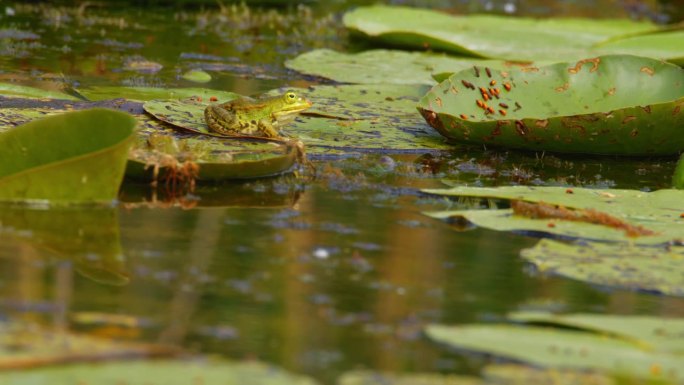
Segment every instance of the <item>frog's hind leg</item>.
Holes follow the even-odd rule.
[[[265,119],[261,119],[258,123],[258,127],[260,131],[261,132],[262,132],[264,137],[271,138],[279,138],[280,136],[276,128],[275,127],[269,120]]]
[[[236,131],[228,127],[235,127],[236,121],[235,114],[219,105],[210,105],[205,108],[204,114],[205,120],[210,131],[217,132],[223,134],[234,135]]]

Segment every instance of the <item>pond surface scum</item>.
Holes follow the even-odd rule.
[[[352,151],[314,143],[308,157],[316,172],[300,167],[293,172],[267,178],[195,184],[191,192],[161,182],[155,186],[129,178],[123,181],[117,204],[105,207],[30,207],[0,204],[0,370],[0,383],[42,384],[93,383],[240,383],[247,376],[259,384],[407,384],[486,383],[503,375],[502,360],[485,354],[497,349],[452,350],[425,334],[429,324],[452,325],[505,322],[516,312],[534,311],[669,318],[684,317],[684,300],[680,296],[595,285],[543,272],[522,259],[520,253],[537,245],[536,232],[507,232],[475,227],[466,221],[431,219],[424,212],[493,208],[507,204],[489,199],[428,195],[420,190],[455,186],[495,187],[517,185],[580,188],[655,190],[670,188],[677,157],[631,157],[564,155],[455,144],[445,150],[441,139],[437,145],[391,151],[355,142]],[[75,108],[86,99],[165,99],[142,95],[152,87],[171,90],[194,87],[254,96],[282,87],[307,89],[316,110],[315,94],[334,93],[333,82],[286,69],[284,62],[315,48],[360,51],[367,43],[349,36],[339,20],[349,6],[338,2],[300,6],[255,8],[224,4],[147,8],[103,2],[85,2],[75,8],[18,2],[0,7],[0,83],[41,89],[45,98],[67,94],[74,100],[66,108]],[[419,97],[403,99],[378,93],[344,111],[336,111],[334,96],[320,102],[319,116],[340,132],[361,121],[353,130],[366,141],[376,135],[376,125],[403,123],[393,110],[375,111],[376,99],[413,105]],[[629,11],[607,1],[548,6],[534,1],[519,10],[527,15],[578,16],[629,16]],[[645,373],[677,383],[684,381],[684,364],[674,373],[684,351],[684,331],[676,332],[681,346],[660,350],[662,361],[648,363]],[[414,117],[404,131],[428,141],[435,133],[411,106]],[[7,99],[0,102],[0,125],[12,124]],[[400,147],[410,135],[387,139],[378,134],[377,139]],[[128,97],[120,87],[138,87],[140,94]],[[623,230],[633,225],[605,215]],[[549,382],[540,372],[529,384]],[[494,11],[510,10],[504,2],[495,2]],[[88,361],[108,362],[99,372]],[[363,111],[386,115],[383,122]],[[540,205],[523,207],[523,211],[540,211]],[[467,12],[463,3],[449,10]],[[183,374],[175,370],[200,366]],[[34,106],[54,103],[44,98]],[[642,11],[657,8],[644,2]],[[197,77],[195,69],[211,75]]]

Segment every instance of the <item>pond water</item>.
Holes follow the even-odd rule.
[[[167,343],[197,353],[215,354],[234,359],[259,359],[331,384],[345,371],[362,368],[380,371],[474,373],[489,359],[482,356],[449,351],[423,337],[422,328],[429,323],[462,323],[500,319],[509,311],[531,309],[684,316],[684,301],[669,297],[603,288],[537,273],[519,258],[519,250],[533,245],[537,239],[482,229],[463,230],[420,214],[465,204],[420,194],[419,189],[457,184],[483,186],[522,184],[648,189],[668,188],[676,159],[630,159],[543,155],[454,145],[453,151],[428,154],[368,154],[358,159],[313,159],[319,175],[314,181],[285,176],[263,180],[199,186],[193,198],[171,204],[163,191],[128,180],[122,188],[120,203],[115,209],[32,213],[14,209],[5,211],[2,218],[21,217],[24,223],[35,223],[33,233],[3,237],[0,249],[0,312],[4,318],[35,321],[51,327],[124,340]],[[64,81],[78,88],[95,85],[198,86],[179,77],[191,67],[208,70],[214,79],[203,86],[254,95],[282,85],[305,86],[316,81],[285,70],[282,61],[315,47],[346,48],[349,44],[339,25],[340,15],[318,8],[292,8],[288,11],[233,9],[217,11],[101,7],[94,3],[82,10],[17,4],[7,6],[0,20],[0,79],[47,88],[61,88]],[[120,251],[123,259],[106,261],[104,273],[82,245],[71,243],[68,229],[76,223],[92,230],[101,250]],[[149,61],[163,65],[161,70],[131,71],[129,65]],[[557,10],[569,14],[584,14],[581,8]],[[114,315],[127,316],[127,323],[117,322]]]

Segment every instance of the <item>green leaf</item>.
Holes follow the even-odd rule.
[[[15,84],[0,82],[0,95],[5,96],[16,96],[28,98],[38,98],[42,99],[46,98],[68,100],[79,100],[75,97],[64,92],[53,91]]]
[[[208,102],[213,96],[221,102],[231,101],[240,95],[231,92],[203,88],[171,88],[149,87],[133,87],[111,86],[92,86],[86,88],[78,89],[79,93],[89,100],[96,101],[118,98],[123,98],[144,101],[156,99],[178,99],[199,98]]]
[[[517,312],[507,315],[510,320],[521,322],[550,325],[557,327],[568,327],[606,334],[616,338],[621,338],[638,345],[647,350],[653,350],[679,354],[684,354],[684,319],[678,318],[669,318],[649,316],[630,316],[603,314],[577,313],[565,314],[555,314],[547,312],[532,312]]]
[[[0,200],[48,200],[54,203],[66,203],[115,200],[124,172],[128,151],[134,137],[136,123],[134,118],[126,113],[104,109],[92,109],[51,116],[30,122],[0,134],[0,146],[3,150],[0,154]]]
[[[632,378],[626,378],[627,382],[623,383],[619,382],[614,376],[610,376],[593,371],[550,368],[538,368],[512,364],[495,365],[488,365],[483,370],[483,376],[487,380],[486,384],[499,385],[547,385],[551,384],[558,385],[612,385],[641,384],[641,381],[634,382]],[[654,382],[649,385],[665,385],[669,383]]]
[[[570,244],[544,239],[539,242],[533,247],[521,251],[521,256],[535,265],[540,272],[554,274],[605,286],[662,293],[668,295],[684,296],[684,246],[649,247],[627,244],[606,244],[598,242],[586,242],[578,244]]]
[[[618,338],[611,338],[605,335],[571,330],[537,327],[525,327],[500,324],[498,325],[471,325],[455,326],[431,325],[426,328],[427,335],[434,340],[454,347],[492,354],[544,367],[587,369],[602,370],[611,373],[648,378],[663,373],[669,378],[682,380],[681,369],[684,365],[684,356],[652,351]],[[655,374],[654,367],[658,369]]]
[[[577,221],[569,221],[558,218],[546,219],[535,219],[521,215],[513,215],[512,209],[450,211],[427,213],[433,217],[443,219],[454,217],[462,217],[479,226],[501,231],[517,231],[536,234],[553,234],[565,237],[609,241],[621,241],[645,245],[667,244],[673,242],[683,242],[684,224],[679,214],[684,213],[684,192],[677,190],[660,190],[649,193],[635,190],[608,190],[556,187],[506,186],[508,187],[488,188],[456,187],[449,189],[427,189],[423,192],[445,196],[463,196],[517,200],[557,205],[572,209],[593,210],[610,215],[634,226],[641,226],[656,233],[637,237],[629,237],[623,230],[603,225]]]
[[[674,31],[627,37],[607,42],[596,47],[596,51],[603,53],[622,54],[631,54],[665,60],[683,67],[684,64],[684,31]]]
[[[185,72],[181,77],[186,80],[198,83],[206,83],[212,80],[211,75],[205,71],[201,70],[192,70]]]
[[[684,155],[680,155],[680,157],[674,172],[672,184],[674,188],[679,189],[684,189]]]
[[[429,123],[448,139],[467,143],[495,145],[528,150],[623,155],[662,155],[678,153],[684,149],[684,137],[678,133],[684,122],[684,70],[674,65],[651,59],[633,56],[611,55],[569,63],[560,63],[532,70],[491,71],[491,78],[482,70],[469,69],[455,74],[434,88],[420,100],[418,108]],[[478,101],[490,108],[490,112],[478,105]]]
[[[638,34],[657,30],[652,23],[623,20],[567,19],[558,18],[538,19],[480,15],[462,16],[453,16],[430,10],[388,6],[358,7],[344,15],[344,25],[353,31],[377,42],[411,48],[442,50],[460,55],[519,61],[554,60],[576,60],[591,55],[591,47],[600,42],[620,36]]]
[[[239,385],[247,383],[251,385],[316,385],[315,381],[306,377],[287,373],[281,369],[257,362],[233,362],[221,360],[166,360],[118,362],[74,365],[36,369],[29,371],[18,371],[4,372],[0,374],[0,381],[14,385],[30,384],[35,385],[62,385],[81,383],[109,385],[125,384],[134,385],[140,384],[151,385],[183,385],[200,383],[206,385]]]
[[[358,53],[342,53],[327,49],[319,49],[302,54],[295,58],[286,62],[286,67],[308,75],[322,77],[343,83],[372,84],[413,84],[434,85],[435,81],[431,75],[437,73],[441,76],[476,66],[489,67],[495,69],[511,68],[514,64],[496,60],[481,60],[469,58],[455,58],[441,54],[414,52],[408,52],[396,50],[371,50]]]

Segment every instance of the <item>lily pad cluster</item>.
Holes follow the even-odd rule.
[[[680,190],[660,190],[649,193],[631,190],[605,190],[576,188],[511,186],[496,188],[480,188],[458,187],[450,189],[424,191],[431,194],[501,199],[510,202],[511,208],[448,211],[426,213],[431,217],[447,220],[461,218],[474,225],[499,231],[510,231],[526,235],[543,236],[553,238],[541,240],[536,246],[522,251],[521,255],[536,266],[540,272],[560,275],[605,286],[635,290],[642,290],[680,296],[684,295],[684,222],[681,217],[684,213],[684,193]],[[570,244],[564,240],[576,240]]]

